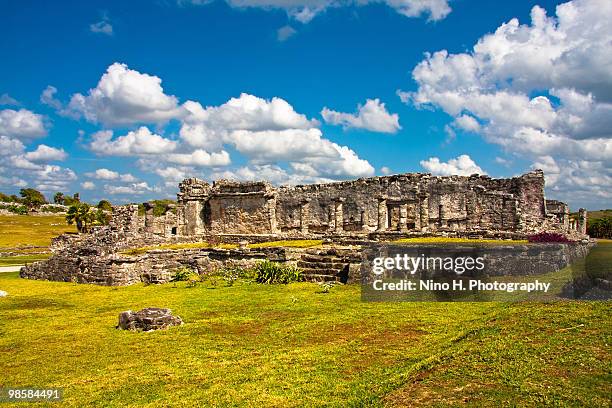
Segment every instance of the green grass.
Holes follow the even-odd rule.
[[[154,246],[147,246],[135,248],[120,252],[125,255],[140,255],[152,250],[181,250],[205,248],[213,248],[231,249],[238,248],[238,244],[222,243],[214,245],[208,242],[198,242],[194,243],[187,243],[165,244]],[[272,241],[247,245],[250,248],[285,247],[305,248],[322,245],[323,240],[285,240],[283,241]]]
[[[4,266],[23,265],[34,262],[44,260],[49,258],[50,254],[33,254],[29,255],[20,255],[8,257],[4,257],[0,258],[0,266]]]
[[[261,285],[239,281],[230,287],[200,284],[188,289],[185,282],[155,286],[105,287],[67,283],[21,280],[14,273],[0,274],[0,288],[10,295],[0,299],[0,386],[39,386],[64,388],[64,406],[124,406],[128,404],[156,407],[177,406],[391,406],[451,406],[465,402],[474,406],[523,405],[606,406],[611,398],[610,348],[612,333],[610,303],[564,301],[549,303],[361,303],[359,286],[337,286],[327,294],[321,294],[317,284]],[[152,306],[169,307],[186,322],[183,326],[152,333],[137,333],[115,330],[118,312]]]
[[[196,242],[194,243],[186,243],[166,244],[162,244],[154,246],[147,246],[129,249],[121,252],[121,254],[128,255],[140,255],[152,250],[185,250],[189,249],[212,248],[220,248],[231,249],[239,247],[237,244],[230,244],[224,243],[213,245],[207,242]]]
[[[67,225],[64,216],[14,216],[0,215],[0,251],[4,248],[13,248],[27,246],[33,246],[48,247],[51,242],[51,238],[58,236],[65,232],[76,232],[76,226]]]
[[[402,238],[392,242],[395,243],[406,243],[410,244],[433,243],[467,243],[498,244],[506,245],[519,244],[525,244],[529,242],[526,240],[503,240],[481,239],[455,238],[453,237],[417,237],[413,238]]]
[[[589,407],[608,406],[612,395],[612,380],[610,354],[611,331],[609,321],[611,316],[609,303],[564,302],[544,304],[518,303],[502,310],[440,355],[403,385],[384,398],[388,406],[406,406],[406,401],[415,406],[560,406]]]
[[[587,215],[588,219],[589,220],[594,220],[605,217],[612,217],[612,209],[604,209],[606,210],[588,211]],[[577,211],[576,213],[571,214],[576,216],[578,215]]]
[[[51,243],[52,238],[60,235],[65,232],[76,232],[75,226],[66,225],[65,216],[46,216],[0,215],[0,252],[9,252],[19,254],[16,256],[4,257],[0,257],[0,266],[6,266],[19,265],[45,259],[49,257],[48,248]]]
[[[305,248],[318,246],[322,245],[323,241],[321,240],[282,240],[278,241],[271,241],[259,243],[251,244],[247,247],[252,248],[256,248],[279,247],[284,247]]]

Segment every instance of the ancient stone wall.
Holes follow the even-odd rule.
[[[493,179],[485,175],[439,177],[418,173],[368,178],[336,183],[273,187],[266,182],[252,182],[242,183],[223,180],[211,184],[195,179],[188,179],[181,183],[177,210],[178,234],[186,236],[213,234],[284,234],[298,236],[317,234],[332,235],[390,232],[404,233],[409,232],[493,231],[530,233],[542,230],[547,217],[544,193],[544,174],[537,170],[519,177],[507,179]],[[565,218],[555,216],[549,220],[560,223],[562,229],[568,230],[570,223],[565,224]],[[564,203],[551,202],[551,211],[557,214]]]
[[[66,251],[54,254],[49,260],[35,263],[23,268],[20,274],[22,278],[95,284],[109,286],[124,286],[142,282],[155,283],[168,283],[178,268],[187,267],[200,274],[205,275],[225,266],[229,265],[247,268],[265,259],[281,263],[288,263],[300,267],[307,281],[339,281],[345,283],[359,282],[362,263],[365,259],[367,269],[373,253],[380,254],[382,248],[401,248],[402,253],[411,253],[415,256],[432,253],[438,256],[466,254],[476,251],[485,257],[488,272],[500,276],[541,274],[561,269],[587,254],[592,243],[579,244],[482,245],[471,245],[441,246],[433,244],[402,245],[374,244],[363,248],[347,247],[323,247],[303,249],[294,248],[226,249],[153,250],[141,255],[131,256],[116,254],[88,254],[84,252],[72,253]]]

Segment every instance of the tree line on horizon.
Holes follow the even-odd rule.
[[[53,197],[53,203],[50,203],[42,192],[32,188],[22,188],[18,195],[8,195],[0,192],[0,203],[6,203],[10,205],[1,207],[18,215],[26,215],[31,212],[40,210],[44,205],[55,204],[64,206],[69,208],[67,209],[55,207],[50,207],[44,208],[44,212],[65,213],[66,222],[70,225],[76,225],[78,232],[89,232],[93,226],[106,225],[109,223],[113,209],[111,202],[105,199],[99,201],[97,205],[91,205],[85,202],[81,202],[79,193],[75,193],[71,195],[60,192],[55,193]],[[167,199],[149,201],[153,206],[153,216],[163,216],[175,201]],[[140,215],[144,215],[145,208],[142,203],[138,205]]]

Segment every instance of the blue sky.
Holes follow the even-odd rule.
[[[0,65],[0,160],[0,191],[14,193],[23,185],[41,188],[50,197],[55,191],[78,192],[87,200],[109,199],[114,202],[143,201],[154,197],[173,197],[181,177],[268,179],[276,184],[315,182],[403,172],[430,172],[443,175],[485,172],[494,177],[513,176],[537,167],[547,172],[547,196],[568,201],[572,207],[609,208],[612,184],[610,122],[612,87],[610,56],[609,2],[595,0],[566,2],[534,1],[501,2],[446,0],[356,3],[321,0],[214,1],[207,3],[168,0],[155,2],[3,2],[0,6],[0,51],[5,57]]]

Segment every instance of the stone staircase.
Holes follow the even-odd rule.
[[[360,249],[328,248],[330,249],[307,249],[301,256],[296,265],[302,269],[306,281],[317,282],[333,281],[345,283],[359,281],[359,270],[361,263],[361,253]]]

